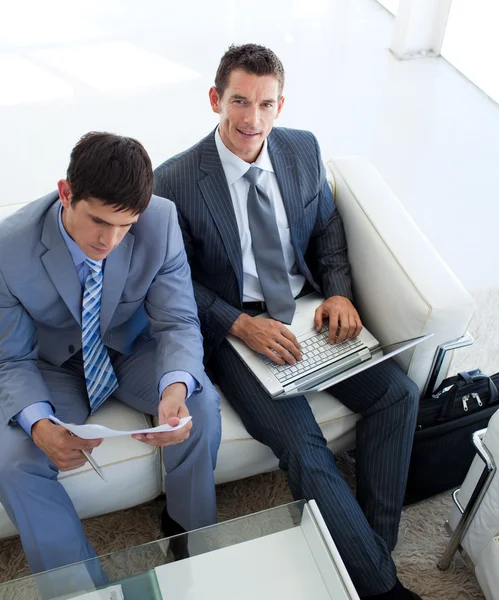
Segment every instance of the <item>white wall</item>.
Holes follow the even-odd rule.
[[[499,289],[498,240],[499,206],[497,200],[499,153],[499,107],[442,59],[399,61],[389,53],[393,18],[376,0],[255,0],[249,4],[231,0],[192,1],[152,0],[71,0],[19,0],[4,8],[0,28],[0,163],[3,172],[0,205],[29,201],[55,188],[57,179],[64,176],[70,150],[81,134],[92,129],[109,130],[139,138],[147,146],[155,165],[198,140],[217,124],[206,97],[220,57],[231,42],[260,42],[273,48],[283,61],[287,71],[286,105],[279,120],[281,125],[310,129],[317,134],[325,157],[361,153],[371,159],[449,265],[470,290]]]

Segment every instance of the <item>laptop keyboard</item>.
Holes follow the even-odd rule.
[[[287,384],[308,374],[320,368],[324,367],[366,347],[364,343],[357,338],[346,340],[338,344],[328,344],[328,330],[325,329],[318,334],[313,330],[307,335],[299,339],[302,355],[302,360],[298,361],[293,365],[288,364],[278,365],[266,356],[261,357],[266,365],[281,384]]]

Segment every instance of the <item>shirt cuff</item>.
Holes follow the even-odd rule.
[[[50,403],[46,401],[41,401],[28,406],[15,415],[14,419],[23,429],[27,434],[31,436],[31,430],[33,425],[41,419],[47,418],[51,415],[54,415],[54,411]]]
[[[191,374],[185,371],[177,370],[164,374],[161,379],[159,385],[159,393],[160,399],[165,388],[174,383],[184,383],[187,388],[187,393],[186,400],[195,392],[201,390],[201,386]]]

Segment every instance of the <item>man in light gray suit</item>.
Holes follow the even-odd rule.
[[[171,534],[216,523],[214,470],[221,432],[218,395],[204,372],[202,342],[189,269],[173,202],[152,195],[153,174],[149,157],[139,141],[111,134],[93,132],[84,136],[73,149],[66,178],[58,182],[58,190],[26,206],[0,224],[0,500],[18,530],[31,570],[38,572],[96,556],[69,497],[57,479],[58,472],[81,467],[86,460],[80,450],[91,450],[103,440],[81,440],[47,418],[54,413],[62,421],[80,424],[112,394],[118,401],[151,415],[159,415],[159,422],[177,426],[180,418],[192,415],[192,420],[182,428],[168,432],[133,436],[149,445],[162,447],[166,476],[167,511],[163,515],[164,533]]]
[[[354,412],[363,414],[357,428],[357,500],[351,493],[337,466],[305,397],[270,399],[224,338],[230,333],[279,364],[294,363],[302,358],[299,343],[285,324],[292,320],[296,297],[315,289],[327,298],[314,316],[317,329],[328,319],[331,344],[357,335],[363,325],[354,305],[344,230],[327,183],[317,141],[310,132],[272,127],[283,107],[284,68],[271,50],[254,44],[231,47],[222,58],[209,96],[212,110],[220,116],[219,127],[194,146],[156,168],[154,192],[175,201],[190,263],[209,368],[251,435],[272,449],[286,472],[294,498],[316,499],[357,590],[362,598],[409,600],[418,597],[400,584],[390,553],[396,542],[418,406],[417,388],[393,362],[387,361],[331,388],[330,392]],[[266,308],[272,319],[254,318]]]

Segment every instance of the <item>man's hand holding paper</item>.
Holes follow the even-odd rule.
[[[187,388],[185,384],[181,383],[175,383],[165,388],[162,394],[161,400],[158,409],[158,416],[160,425],[168,424],[176,429],[168,431],[133,434],[133,438],[153,446],[163,447],[180,443],[188,439],[192,425],[186,403]],[[177,428],[181,422],[181,420],[189,417],[189,421],[181,428]]]
[[[71,434],[69,430],[56,421],[52,422],[52,419],[43,419],[34,424],[32,431],[33,439],[35,443],[49,458],[57,467],[61,471],[69,471],[83,466],[87,460],[81,451],[91,452],[93,449],[101,444],[103,440],[98,436],[94,436],[94,439],[82,439]]]

